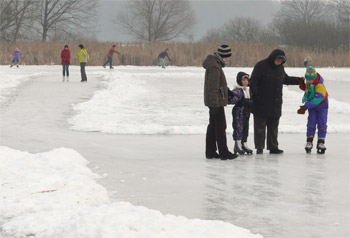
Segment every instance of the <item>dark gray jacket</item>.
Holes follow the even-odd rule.
[[[269,57],[257,63],[254,68],[251,77],[250,84],[250,88],[253,95],[252,113],[268,118],[277,118],[281,116],[283,89],[283,84],[290,85],[298,85],[298,79],[302,79],[295,77],[291,77],[286,74],[283,64],[276,66],[273,61],[280,55],[286,56],[283,50],[278,49],[271,52]]]
[[[222,69],[223,65],[220,64],[216,56],[210,55],[203,61],[203,66],[206,70],[205,74],[204,91],[204,103],[206,106],[216,108],[226,106],[228,101],[228,91],[226,78],[224,73]]]

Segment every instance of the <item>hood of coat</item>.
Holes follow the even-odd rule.
[[[216,58],[214,55],[208,55],[206,59],[204,60],[202,65],[203,67],[203,68],[207,69],[213,66],[219,67],[221,66],[218,62],[217,56]]]
[[[282,56],[286,57],[285,54],[286,53],[282,50],[280,49],[276,49],[274,50],[270,53],[270,54],[267,59],[270,65],[272,65],[274,67],[279,67],[277,66],[276,66],[274,62],[275,60],[278,56]],[[284,62],[280,65],[282,65],[286,62]]]
[[[242,80],[241,80],[243,76],[247,76],[249,79],[249,75],[247,73],[243,72],[239,72],[237,75],[236,80],[237,84],[241,86],[242,86]]]

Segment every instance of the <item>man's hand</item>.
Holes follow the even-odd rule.
[[[300,107],[297,111],[298,114],[305,114],[306,109],[304,105],[302,106],[300,106]]]

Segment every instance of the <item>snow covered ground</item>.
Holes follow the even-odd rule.
[[[344,238],[350,236],[349,124],[349,69],[318,69],[325,78],[330,97],[328,148],[326,155],[306,155],[303,150],[307,117],[295,114],[303,94],[294,86],[284,87],[284,115],[281,121],[280,145],[286,151],[283,156],[262,155],[244,156],[229,162],[204,160],[204,133],[208,118],[207,111],[202,102],[203,79],[204,69],[192,67],[170,67],[165,70],[155,67],[116,67],[114,71],[106,70],[99,67],[87,67],[88,84],[79,83],[79,67],[71,66],[71,83],[61,83],[60,66],[24,66],[17,69],[0,66],[0,113],[0,237],[222,237],[329,237]],[[233,87],[236,73],[241,70],[251,73],[251,69],[225,68],[229,85]],[[304,69],[286,68],[289,75],[303,75]],[[228,136],[232,132],[229,106],[227,110]],[[251,133],[249,144],[253,146]],[[229,140],[230,149],[234,144]]]

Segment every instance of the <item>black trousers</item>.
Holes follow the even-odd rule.
[[[80,63],[81,75],[81,81],[87,81],[87,78],[85,70],[86,62],[82,62]]]
[[[267,149],[269,150],[274,149],[278,149],[278,135],[279,117],[275,118],[268,118],[258,115],[254,115],[254,136],[255,148],[258,149],[263,149],[265,148],[265,144],[266,130],[267,128]]]
[[[220,107],[219,110],[218,114],[214,115],[210,115],[210,112],[209,115],[209,123],[207,127],[206,140],[206,155],[210,155],[214,153],[218,150],[220,155],[224,155],[228,153],[227,141],[226,134],[226,126],[227,128],[226,121],[224,107]]]

